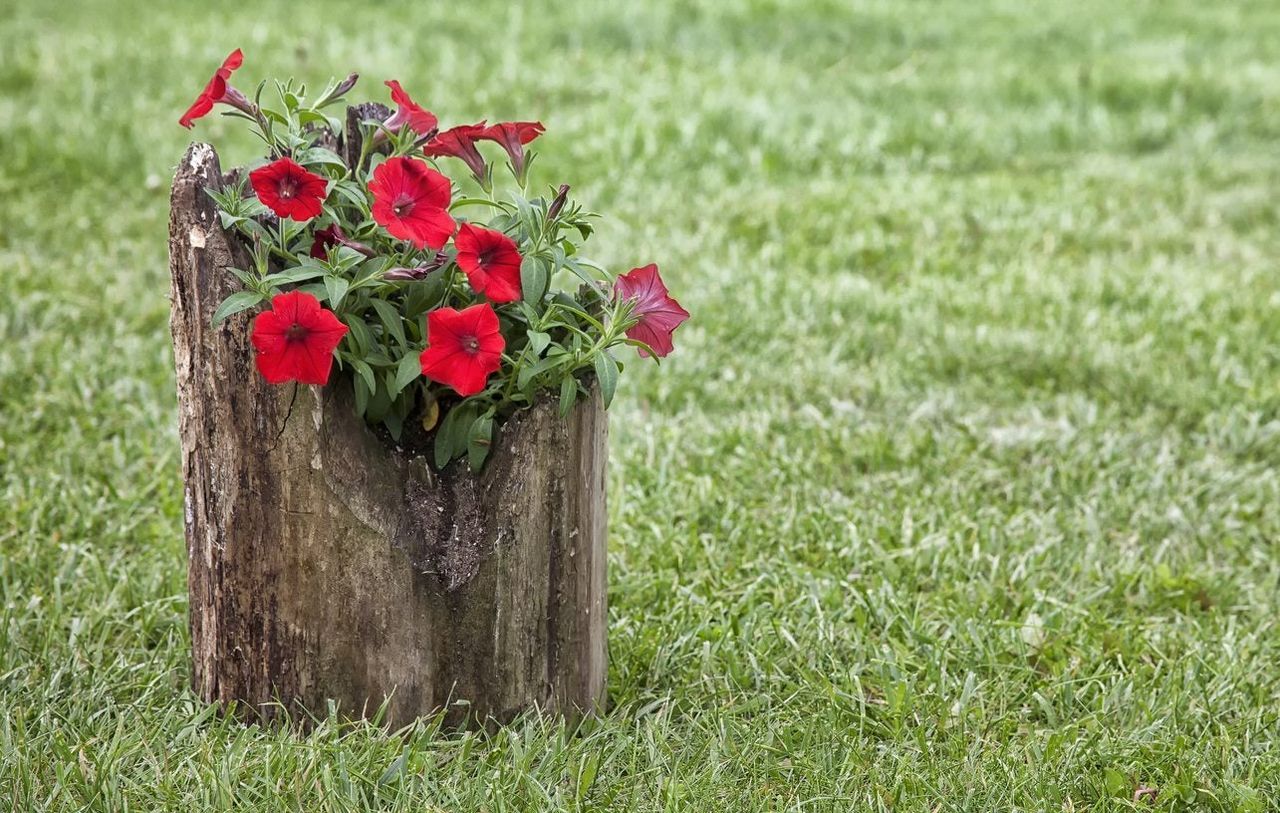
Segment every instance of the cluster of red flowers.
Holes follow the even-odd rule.
[[[423,160],[406,155],[394,155],[378,163],[365,183],[372,220],[390,236],[420,252],[430,249],[429,259],[414,268],[392,268],[384,273],[384,280],[419,280],[451,260],[461,270],[475,296],[475,303],[461,309],[439,306],[426,313],[425,346],[419,358],[422,375],[467,397],[484,391],[491,376],[502,368],[506,345],[496,307],[522,300],[522,253],[519,243],[504,231],[457,220],[450,214],[454,186],[449,178]],[[292,381],[317,385],[328,383],[335,352],[350,328],[311,293],[295,290],[273,295],[270,309],[254,318],[252,335],[258,369],[271,384]],[[397,110],[381,123],[383,144],[408,130],[424,158],[459,158],[486,190],[491,182],[488,166],[476,143],[489,140],[502,146],[522,187],[528,165],[524,148],[545,131],[539,122],[476,123],[439,131],[437,116],[416,103],[395,80],[386,82]],[[652,263],[617,278],[612,293],[615,302],[632,302],[629,312],[634,322],[624,333],[659,357],[672,352],[672,333],[689,315],[670,295]],[[279,218],[305,223],[323,215],[335,182],[283,154],[248,175],[256,198]],[[228,81],[244,59],[238,49],[227,58],[179,122],[187,128],[221,102],[251,117],[261,116],[255,106]],[[373,248],[350,238],[336,222],[314,231],[309,255],[323,260],[334,246],[345,246],[367,257],[377,256]],[[563,205],[564,186],[553,209]]]

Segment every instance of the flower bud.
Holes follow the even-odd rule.
[[[546,214],[548,219],[554,219],[560,212],[565,204],[570,187],[568,184],[562,184],[559,188],[557,194],[551,203]]]
[[[438,269],[441,264],[438,260],[413,267],[394,267],[383,273],[383,279],[389,281],[412,281],[424,279],[430,272]]]
[[[316,108],[321,108],[339,100],[354,87],[359,78],[358,74],[353,72],[347,77],[336,85],[332,90],[319,100],[316,104]]]

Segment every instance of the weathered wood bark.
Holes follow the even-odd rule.
[[[195,689],[205,701],[238,702],[255,716],[271,719],[282,705],[323,715],[330,699],[348,716],[371,715],[388,698],[387,721],[396,726],[445,707],[452,722],[503,720],[534,706],[575,717],[602,706],[606,674],[605,511],[606,421],[598,394],[580,403],[565,421],[549,402],[517,414],[503,427],[489,461],[478,477],[457,463],[441,474],[375,435],[354,413],[344,379],[323,388],[267,385],[254,369],[248,313],[211,327],[212,312],[238,284],[225,266],[250,267],[242,245],[222,230],[205,188],[224,183],[215,150],[200,143],[190,147],[174,179],[171,216],[172,330],[177,374]]]

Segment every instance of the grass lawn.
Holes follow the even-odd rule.
[[[1280,806],[1280,20],[1272,0],[1060,3],[747,0],[573,4],[353,2],[214,4],[0,0],[0,372],[0,810],[581,811],[1272,811]],[[356,68],[370,97],[395,76],[446,122],[537,117],[548,125],[535,178],[570,182],[586,205],[609,214],[593,243],[596,258],[622,270],[654,259],[692,317],[663,369],[632,365],[612,413],[610,492],[610,712],[577,736],[533,717],[492,735],[454,734],[427,723],[398,737],[370,725],[325,724],[307,737],[223,722],[192,696],[166,258],[167,183],[189,137],[175,122],[220,59],[237,44],[247,53],[242,83],[292,74],[317,82]],[[196,126],[234,164],[254,157],[254,143],[235,123],[213,117]]]

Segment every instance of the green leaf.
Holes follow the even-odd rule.
[[[527,324],[531,325],[537,322],[539,318],[538,312],[525,301],[520,301],[515,304],[519,316]]]
[[[559,403],[559,413],[561,418],[567,417],[575,404],[578,392],[578,383],[575,377],[571,374],[565,376],[561,383]]]
[[[351,181],[344,180],[336,183],[331,191],[337,193],[348,202],[363,212],[368,212],[368,200],[364,188]]]
[[[324,282],[328,301],[330,308],[334,309],[338,308],[350,285],[349,281],[342,277],[330,275],[324,278]]]
[[[290,218],[284,218],[278,222],[277,232],[283,231],[284,245],[291,245],[298,236],[306,229],[306,225],[293,220]]]
[[[529,201],[522,196],[518,195],[512,195],[517,206],[519,217],[519,221],[529,240],[535,240],[540,232],[540,224],[536,215]]]
[[[310,108],[304,108],[298,111],[298,119],[301,124],[314,124],[327,125],[326,116],[314,109]],[[306,135],[318,137],[318,133],[307,132]],[[330,88],[334,87],[332,81],[329,86]]]
[[[320,299],[324,299],[327,295],[327,289],[323,283],[307,283],[298,287],[297,290],[310,294]]]
[[[529,346],[535,356],[539,356],[549,343],[551,338],[549,334],[542,332],[530,330],[527,334],[528,338]]]
[[[483,198],[459,198],[451,203],[449,207],[450,211],[466,206],[473,205],[481,205],[505,211],[507,208],[505,204]]]
[[[425,279],[410,284],[405,306],[404,313],[406,318],[413,320],[421,316],[428,310],[442,303],[446,290],[446,274],[439,272],[430,273]]]
[[[403,326],[403,320],[398,309],[388,301],[375,298],[370,300],[370,304],[377,312],[384,326],[389,334],[394,337],[401,347],[407,346],[407,342]]]
[[[370,399],[366,415],[367,420],[375,423],[383,420],[388,413],[392,405],[390,397],[385,387],[377,387]]]
[[[285,283],[297,283],[311,280],[324,275],[327,271],[326,267],[313,263],[305,263],[268,276],[263,279],[264,284],[273,286]]]
[[[604,405],[606,409],[611,404],[616,388],[619,372],[617,364],[611,355],[605,350],[596,355],[592,362],[600,384]]]
[[[335,153],[323,147],[312,147],[300,152],[296,160],[304,166],[323,165],[333,166],[345,172],[346,168],[345,161]]]
[[[356,358],[352,358],[351,362],[356,371],[366,384],[370,393],[375,394],[377,390],[376,382],[373,370],[368,363],[361,359]]]
[[[377,781],[376,785],[380,787],[388,784],[399,775],[404,772],[408,759],[410,751],[410,746],[405,746],[402,750],[400,756],[390,764]]]
[[[1104,770],[1103,780],[1106,791],[1109,796],[1117,798],[1126,798],[1130,795],[1132,787],[1131,781],[1127,776],[1116,769],[1111,767],[1106,767]]]
[[[403,429],[403,418],[393,410],[384,416],[383,422],[392,436],[393,440],[399,441],[401,437]]]
[[[452,409],[437,429],[433,445],[435,467],[440,470],[444,469],[452,459],[454,454],[450,439],[452,435],[446,431],[450,424],[450,420],[454,413]]]
[[[656,353],[652,347],[643,341],[627,338],[621,343],[632,346],[643,351],[648,354],[655,364],[661,364],[661,357]]]
[[[586,284],[588,288],[594,288],[597,278],[588,271],[586,267],[575,258],[565,258],[564,267],[573,273],[575,276]]]
[[[219,189],[207,186],[202,189],[215,203],[218,209],[225,212],[232,211],[235,205],[239,202],[240,196],[239,192],[234,186],[230,186],[225,189]]]
[[[256,235],[259,240],[264,244],[271,244],[276,239],[274,235],[267,231],[261,224],[254,220],[250,219],[244,219],[237,224],[238,228],[251,238]]]
[[[525,302],[536,303],[541,300],[546,291],[548,276],[547,270],[543,262],[534,256],[527,256],[522,259],[521,270],[521,279],[522,297]]]
[[[492,230],[506,232],[517,223],[513,215],[505,213],[492,217],[486,227]]]
[[[371,258],[366,258],[361,254],[348,247],[344,246],[338,251],[343,258],[342,266],[344,270],[358,267],[355,276],[363,283],[375,280],[379,280],[389,264],[389,258],[379,256]]]
[[[486,412],[472,422],[468,431],[467,442],[468,463],[473,472],[478,472],[482,466],[489,453],[492,444],[493,426],[493,412]]]
[[[362,357],[367,356],[374,345],[372,333],[363,318],[356,316],[350,316],[344,320],[350,331],[348,340],[354,351],[354,355]]]
[[[421,375],[421,366],[418,354],[411,352],[402,357],[397,367],[391,394],[396,395],[403,391],[406,386]]]
[[[356,412],[359,417],[363,418],[366,413],[370,396],[367,386],[367,382],[360,378],[353,379],[353,388]]]
[[[228,266],[226,270],[232,273],[243,284],[248,286],[253,284],[255,277],[254,275],[247,271]]]
[[[561,356],[542,359],[530,366],[522,367],[517,375],[517,387],[523,391],[527,389],[531,381],[539,375],[563,363],[565,358]]]
[[[551,266],[553,270],[559,270],[565,263],[567,256],[561,245],[557,244],[551,246]]]
[[[577,802],[581,803],[589,793],[593,786],[598,770],[600,759],[600,751],[593,751],[580,766],[575,793]]]
[[[466,449],[468,432],[476,411],[474,406],[463,403],[455,406],[448,411],[436,432],[434,447],[434,460],[437,468],[442,469],[454,458],[461,454]]]
[[[263,301],[264,297],[256,291],[240,291],[230,295],[220,304],[213,317],[212,323],[215,327],[230,316],[253,307]]]

